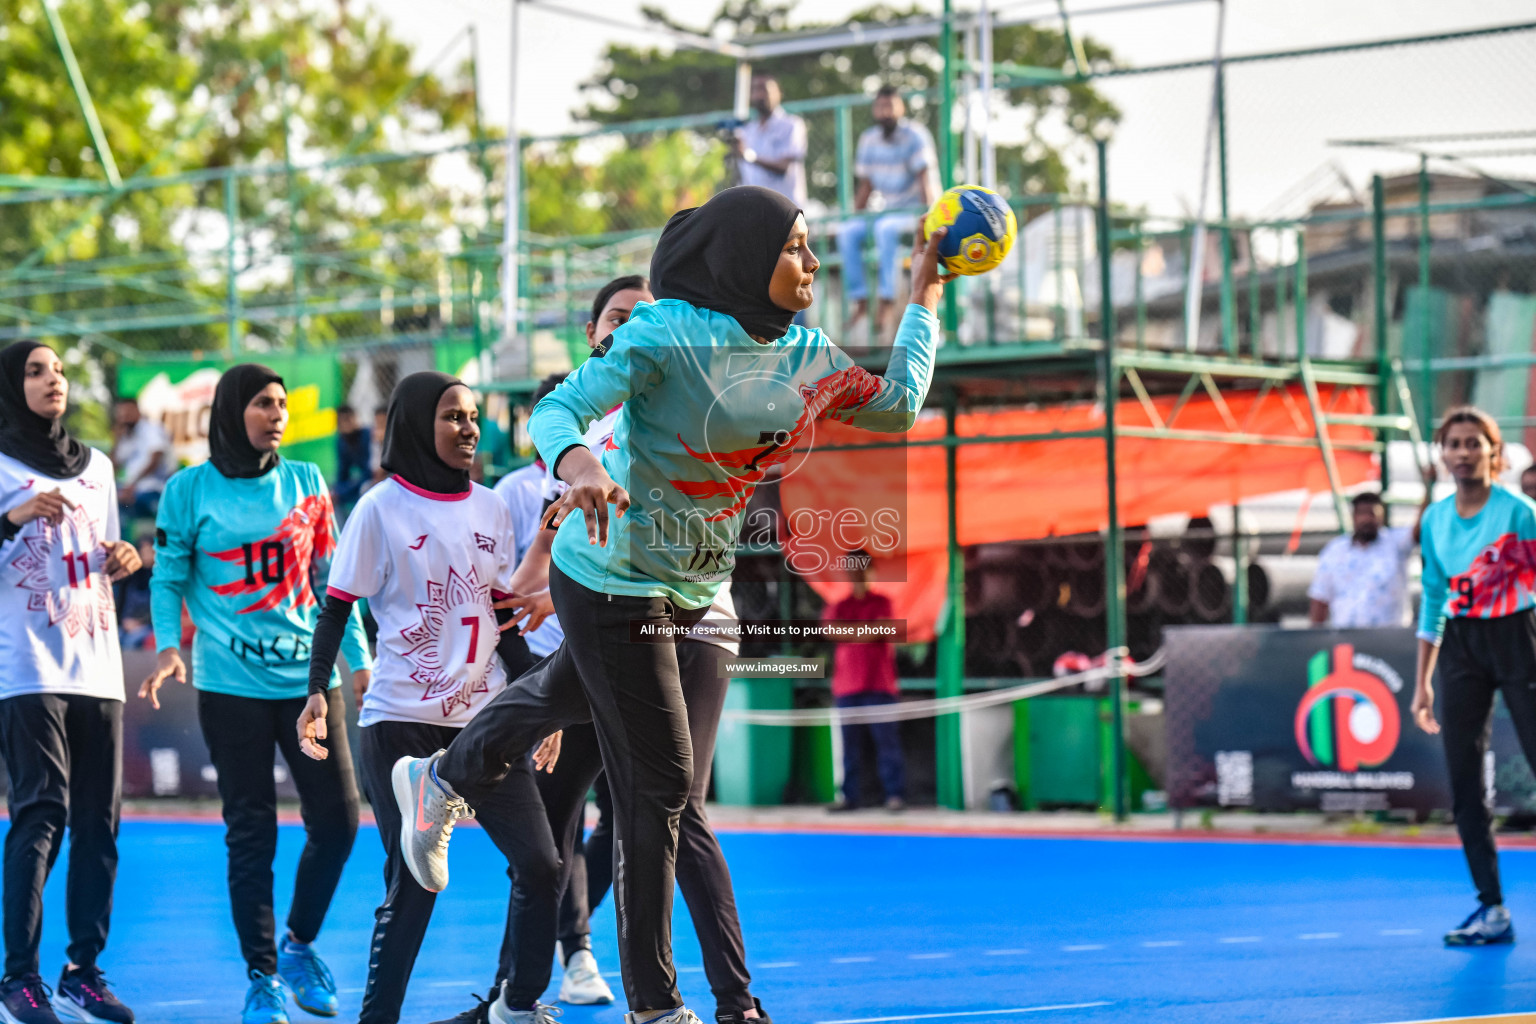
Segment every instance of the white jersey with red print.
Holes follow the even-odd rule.
[[[515,561],[514,533],[508,508],[491,490],[477,484],[464,494],[441,495],[419,489],[395,476],[369,490],[356,505],[341,534],[330,571],[328,593],[348,600],[365,598],[378,625],[377,648],[371,685],[364,699],[359,721],[363,727],[380,721],[408,721],[462,727],[506,685],[505,668],[495,653],[499,636],[492,600],[509,592]]]
[[[85,470],[77,477],[62,480],[48,477],[9,457],[0,454],[0,510],[8,511],[39,493],[57,488],[74,506],[57,528],[41,518],[25,523],[15,536],[0,547],[0,699],[30,693],[76,694],[121,701],[125,696],[112,585],[104,570],[108,555],[102,544],[120,539],[117,496],[112,464],[106,455],[94,449]]]

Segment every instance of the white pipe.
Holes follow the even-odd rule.
[[[992,111],[994,84],[994,68],[992,20],[988,0],[981,0],[979,11],[979,58],[981,65],[981,94],[983,117],[981,136],[981,185],[996,190],[997,167],[992,135]]]
[[[733,109],[733,116],[740,121],[746,121],[750,115],[750,93],[752,74],[752,63],[747,60],[738,60],[736,69],[735,90]]]
[[[964,75],[963,107],[965,111],[963,147],[965,174],[963,179],[968,183],[977,182],[978,147],[976,74],[968,69]],[[963,55],[966,66],[974,65],[977,53],[976,32],[968,29],[964,34]]]
[[[509,62],[509,109],[506,152],[502,303],[503,307],[503,337],[508,346],[513,376],[526,376],[532,372],[528,363],[526,346],[520,338],[517,313],[518,299],[518,254],[520,221],[520,144],[517,113],[517,92],[519,9],[521,0],[512,0],[510,5]]]
[[[1213,87],[1210,112],[1204,146],[1199,201],[1191,243],[1185,306],[1185,349],[1192,351],[1197,347],[1203,283],[1206,227],[1205,223],[1211,165],[1219,115],[1219,94],[1225,11],[1225,0],[1218,0],[1218,14],[1215,47],[1212,61],[1213,73]]]

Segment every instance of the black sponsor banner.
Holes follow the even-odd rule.
[[[1410,718],[1417,640],[1409,629],[1297,630],[1258,626],[1197,626],[1166,629],[1166,717],[1170,803],[1178,807],[1217,806],[1271,811],[1318,810],[1333,812],[1411,809],[1422,815],[1450,809],[1451,799],[1440,737],[1422,733]],[[1500,699],[1485,776],[1500,811],[1535,806],[1531,773]]]

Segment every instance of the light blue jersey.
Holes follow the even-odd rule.
[[[1431,505],[1422,518],[1423,592],[1418,637],[1439,644],[1446,617],[1490,618],[1503,617],[1536,608],[1536,503],[1496,484],[1483,508],[1473,517],[1463,518],[1457,513],[1454,495]]]
[[[303,697],[307,694],[310,648],[318,610],[316,590],[324,591],[323,568],[335,549],[337,532],[328,489],[316,465],[284,459],[268,473],[255,478],[227,478],[211,462],[181,470],[169,479],[158,509],[156,562],[151,579],[151,612],[158,649],[175,649],[180,642],[182,602],[186,603],[197,629],[192,648],[193,684],[200,690],[267,699]],[[354,605],[343,641],[341,652],[352,670],[372,667],[359,613]]]
[[[830,418],[875,431],[904,432],[912,426],[929,388],[938,333],[937,318],[923,306],[909,305],[898,330],[885,377],[861,369],[818,329],[792,326],[784,337],[768,345],[755,342],[731,317],[672,299],[636,306],[629,321],[614,332],[612,347],[603,358],[588,360],[539,403],[529,420],[529,431],[542,457],[552,465],[570,447],[582,445],[585,427],[623,402],[625,410],[601,456],[605,469],[634,502],[625,516],[611,521],[607,546],[589,545],[583,517],[567,516],[552,547],[558,568],[591,590],[612,594],[668,597],[687,610],[710,606],[721,583],[730,577],[745,504],[767,472],[813,442],[815,422]]]

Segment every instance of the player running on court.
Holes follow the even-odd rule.
[[[430,887],[420,886],[402,864],[402,844],[427,831],[444,843],[449,831],[435,828],[414,805],[398,813],[392,769],[444,748],[532,660],[517,630],[499,631],[492,598],[509,595],[515,542],[507,506],[488,489],[469,480],[480,431],[474,395],[461,381],[442,373],[421,372],[403,378],[390,398],[382,464],[390,476],[362,496],[342,532],[330,573],[326,606],[316,630],[309,680],[310,700],[298,724],[302,747],[313,757],[323,758],[346,743],[344,732],[322,746],[331,733],[323,696],[353,603],[365,597],[379,626],[375,672],[360,713],[362,777],[386,852],[385,897],[377,912],[360,1024],[395,1024],[443,877]],[[535,1002],[549,984],[558,892],[559,859],[524,751],[479,801],[478,822],[514,868],[512,900],[525,924],[528,945],[503,943],[498,977],[513,978],[489,1013],[494,1024],[545,1024],[549,1017]]]
[[[273,369],[257,364],[240,364],[223,373],[216,388],[209,424],[209,462],[176,472],[167,483],[157,518],[157,557],[150,590],[159,664],[138,690],[158,708],[158,689],[168,677],[185,684],[188,674],[179,653],[183,601],[197,629],[191,653],[199,722],[215,770],[225,823],[231,909],[249,980],[241,1024],[287,1024],[285,988],[300,1008],[319,1016],[338,1013],[336,985],[314,946],[358,831],[359,802],[349,746],[338,744],[335,757],[320,762],[301,755],[294,725],[308,700],[309,653],[319,608],[314,588],[336,546],[336,529],[329,490],[317,465],[283,459],[277,451],[289,419],[284,381]],[[273,862],[279,842],[273,749],[280,750],[299,795],[307,839],[298,864],[285,935],[275,936]],[[347,619],[344,647],[355,693],[367,691],[371,663],[359,615]],[[323,698],[328,727],[344,736],[346,714],[338,677],[331,675]]]
[[[1448,412],[1434,436],[1456,487],[1455,494],[1431,505],[1422,518],[1423,592],[1413,713],[1416,723],[1428,733],[1442,733],[1451,784],[1454,817],[1480,905],[1443,939],[1449,946],[1513,942],[1515,933],[1503,896],[1490,813],[1486,803],[1484,766],[1495,694],[1501,691],[1524,753],[1536,763],[1536,554],[1536,503],[1496,483],[1506,459],[1499,425],[1484,411],[1465,405]],[[1439,720],[1435,716],[1433,677],[1438,664],[1442,695]]]
[[[586,362],[536,408],[529,424],[536,446],[569,489],[550,513],[558,531],[549,588],[567,636],[562,648],[511,685],[440,755],[412,767],[412,784],[400,803],[430,822],[403,850],[409,869],[429,887],[446,883],[447,836],[468,805],[477,807],[540,736],[590,717],[595,727],[615,809],[616,898],[623,977],[631,1024],[689,1024],[699,1019],[681,1005],[672,958],[670,926],[679,823],[695,776],[673,630],[697,624],[732,571],[742,509],[765,468],[786,459],[814,421],[831,416],[872,429],[900,432],[910,428],[927,393],[938,330],[934,312],[943,288],[935,246],[915,250],[912,295],[884,378],[868,374],[817,330],[790,326],[795,313],[811,305],[818,261],[810,251],[804,217],[790,201],[766,188],[732,188],[669,221],[652,260],[652,287],[660,302],[641,305],[614,336],[607,356]],[[612,447],[599,459],[582,443],[582,430],[621,402],[625,404]]]
[[[718,628],[736,622],[729,581],[716,594],[708,614],[708,628],[696,627],[678,646],[679,679],[686,705],[695,776],[680,820],[676,873],[701,945],[706,976],[717,1000],[716,1020],[722,1024],[733,1024],[755,1013],[757,1019],[771,1023],[752,993],[729,868],[704,811],[714,747],[728,680],[721,671],[720,659],[738,652],[733,635]],[[538,784],[566,868],[561,908],[559,950],[565,969],[559,1000],[578,1005],[613,1001],[591,952],[589,915],[608,893],[613,881],[611,798],[593,725],[584,722],[564,730],[560,760],[551,773],[539,773]],[[613,331],[628,320],[637,303],[655,301],[646,280],[637,276],[615,279],[598,292],[587,336],[597,358],[606,353]],[[537,516],[533,516],[537,537],[514,577],[514,591],[522,595],[543,591],[548,585],[552,530],[537,530]],[[621,406],[590,425],[582,440],[598,456],[611,447]],[[594,855],[588,859],[581,843],[588,790],[596,791],[601,818],[589,844]],[[530,646],[558,619],[552,616],[529,635]],[[552,499],[564,493],[566,486],[551,475],[548,481]]]
[[[0,983],[0,1020],[10,1024],[57,1024],[58,1020],[131,1024],[135,1015],[111,991],[97,961],[107,942],[118,859],[117,839],[121,794],[123,684],[120,645],[111,583],[137,571],[141,561],[133,546],[120,540],[116,487],[109,457],[71,437],[62,424],[70,388],[57,353],[38,342],[19,341],[0,351],[0,509],[0,640],[0,751],[9,775],[9,827],[5,837],[3,915],[5,967]],[[63,845],[67,826],[70,840],[66,887],[67,963],[54,994],[39,976],[44,886]]]

